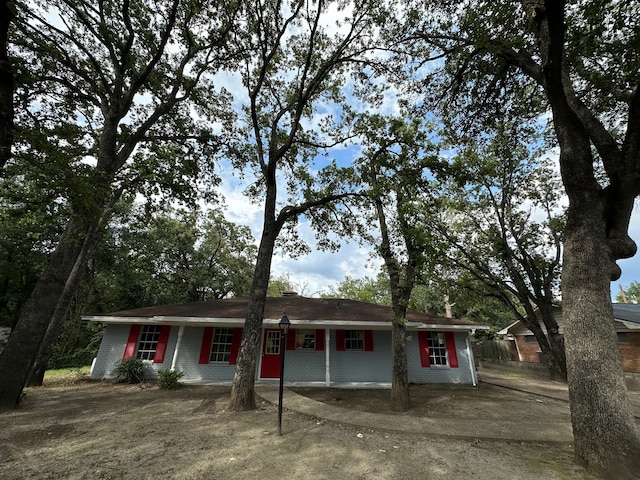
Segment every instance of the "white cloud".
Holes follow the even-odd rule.
[[[342,281],[348,276],[355,278],[368,277],[376,277],[381,264],[377,259],[370,259],[371,247],[364,247],[353,241],[348,243],[344,242],[339,252],[325,252],[314,249],[310,254],[294,259],[278,255],[274,256],[272,270],[272,276],[288,275],[294,286],[304,291],[298,292],[308,296],[316,297],[329,290],[329,287]]]

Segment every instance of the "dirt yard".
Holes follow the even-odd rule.
[[[80,381],[71,385],[54,385],[28,389],[22,406],[16,411],[0,414],[0,479],[285,479],[516,479],[520,480],[571,479],[594,479],[572,463],[572,446],[568,443],[515,442],[364,429],[353,424],[356,414],[339,423],[285,411],[283,418],[283,436],[277,437],[277,406],[259,400],[259,410],[233,414],[227,411],[229,387],[187,386],[174,391],[98,382]],[[494,419],[498,422],[508,414],[568,421],[568,405],[562,402],[482,384],[476,388],[465,386],[414,386],[411,392],[414,409],[402,415],[421,415],[436,418]],[[348,409],[387,413],[389,390],[294,389],[298,393]]]

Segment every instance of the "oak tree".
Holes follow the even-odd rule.
[[[213,129],[226,119],[225,93],[215,89],[210,76],[230,60],[231,52],[226,48],[229,32],[234,28],[237,5],[232,2],[198,2],[178,0],[157,4],[110,0],[91,2],[79,0],[42,1],[17,2],[20,11],[11,40],[14,55],[20,59],[21,70],[18,74],[16,124],[21,136],[16,138],[16,162],[24,162],[62,190],[61,200],[68,203],[70,212],[66,226],[51,252],[48,265],[40,277],[0,357],[0,407],[9,408],[17,406],[30,369],[48,331],[52,339],[62,323],[86,266],[117,201],[124,192],[143,192],[149,198],[167,189],[186,197],[193,188],[195,175],[203,175],[207,159],[211,159],[220,143]]]
[[[566,378],[566,364],[563,340],[554,313],[554,307],[560,302],[561,234],[564,224],[563,211],[560,206],[561,186],[548,158],[543,157],[533,141],[535,131],[527,128],[508,128],[504,124],[500,129],[484,139],[477,139],[458,146],[459,152],[453,159],[452,165],[455,175],[442,184],[441,197],[431,209],[440,213],[425,217],[433,230],[450,247],[443,251],[443,261],[484,285],[485,292],[501,300],[511,311],[514,317],[532,331],[541,348],[552,378]],[[538,317],[542,319],[546,332],[541,327]]]
[[[305,248],[296,232],[297,219],[302,216],[316,226],[320,248],[331,248],[335,246],[323,233],[329,230],[348,232],[351,228],[348,222],[339,221],[337,202],[346,200],[354,194],[342,180],[341,168],[336,163],[323,159],[330,147],[343,143],[350,135],[343,130],[339,117],[348,116],[349,110],[343,93],[350,67],[363,63],[367,53],[376,49],[374,21],[381,18],[384,5],[371,1],[347,3],[325,1],[309,2],[298,0],[288,3],[270,0],[252,2],[246,9],[246,33],[237,37],[247,55],[243,61],[241,76],[246,93],[243,99],[244,127],[249,142],[238,147],[235,158],[236,168],[249,171],[254,183],[246,190],[254,200],[262,203],[264,216],[247,314],[232,387],[230,407],[234,411],[255,409],[254,386],[258,351],[262,333],[262,324],[273,255],[279,239],[295,249]]]
[[[637,478],[640,473],[640,435],[630,409],[612,318],[610,283],[620,277],[619,259],[632,257],[638,248],[628,233],[633,202],[640,193],[640,36],[640,4],[632,1],[586,1],[524,0],[520,2],[459,2],[439,1],[428,4],[439,12],[431,16],[423,15],[424,5],[418,3],[409,20],[423,24],[414,29],[408,25],[410,47],[422,42],[428,57],[446,59],[428,78],[444,73],[440,98],[449,126],[474,135],[501,118],[534,120],[550,113],[553,143],[559,147],[559,167],[569,203],[563,235],[562,300],[569,390],[576,459],[590,470],[614,478]]]
[[[374,235],[377,253],[383,259],[388,277],[393,314],[392,323],[392,378],[391,407],[397,411],[406,411],[410,406],[406,345],[407,339],[406,312],[416,281],[429,260],[431,236],[420,219],[422,206],[419,198],[430,195],[430,183],[429,178],[440,164],[436,149],[430,141],[428,126],[416,120],[370,114],[361,116],[356,126],[362,140],[362,153],[356,171],[368,185],[371,205],[373,213],[365,216],[369,223],[378,227],[380,235]]]

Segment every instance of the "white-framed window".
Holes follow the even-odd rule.
[[[268,355],[280,355],[280,350],[281,336],[279,330],[266,330],[265,346],[264,353]]]
[[[136,356],[136,358],[144,360],[154,360],[160,334],[161,326],[159,325],[143,325],[141,329]]]
[[[316,331],[313,329],[295,329],[295,349],[315,349],[316,343]]]
[[[445,336],[444,332],[427,332],[427,338],[429,353],[429,358],[431,365],[447,365],[447,350]]]
[[[344,339],[345,337],[345,350],[364,350],[364,330],[345,330]]]
[[[210,356],[209,361],[212,362],[222,362],[229,363],[232,345],[233,333],[233,328],[215,328],[212,339]]]

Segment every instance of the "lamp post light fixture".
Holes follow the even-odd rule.
[[[278,413],[278,436],[281,436],[282,412],[284,377],[285,354],[287,342],[287,334],[291,324],[288,317],[285,312],[278,325],[280,329],[281,333],[280,349],[281,359],[280,369],[279,390]]]

